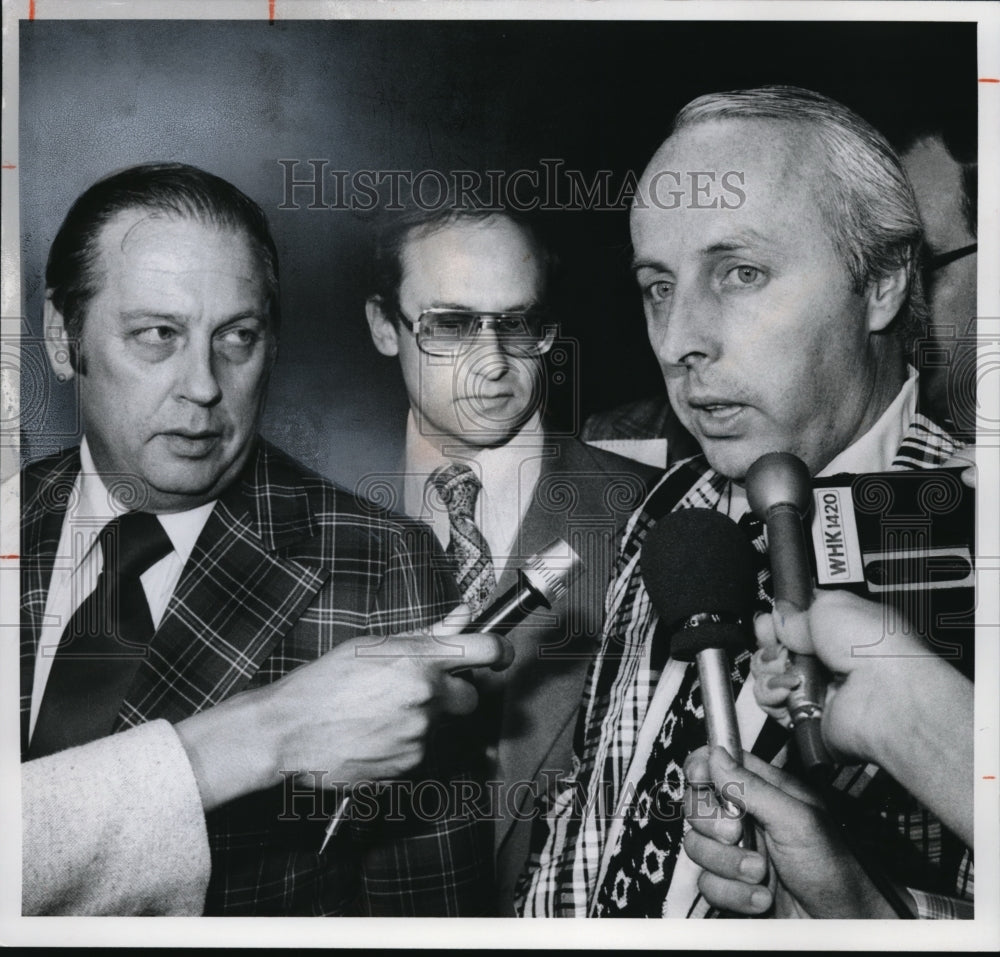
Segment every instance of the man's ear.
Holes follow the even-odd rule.
[[[399,348],[398,330],[389,317],[380,296],[371,296],[366,302],[366,317],[368,322],[373,343],[380,353],[387,356],[398,356]]]
[[[907,265],[901,265],[890,272],[870,282],[867,291],[868,332],[877,333],[885,331],[896,316],[905,300],[909,285]]]
[[[71,341],[66,329],[64,317],[54,305],[49,297],[45,298],[43,313],[44,341],[51,367],[59,382],[64,382],[73,378],[76,372],[73,351],[78,348],[78,344]]]

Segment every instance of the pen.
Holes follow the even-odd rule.
[[[344,819],[346,809],[350,799],[350,794],[343,797],[334,815],[330,820],[328,824],[319,852],[321,855],[329,842],[339,829]]]

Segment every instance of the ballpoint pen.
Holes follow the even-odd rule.
[[[319,853],[322,854],[330,840],[335,836],[345,818],[345,813],[351,796],[347,793],[342,799],[335,813],[328,823],[320,849]]]

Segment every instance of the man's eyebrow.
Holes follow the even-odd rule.
[[[709,254],[739,250],[753,246],[770,245],[771,241],[767,237],[753,229],[748,229],[733,236],[716,242],[705,248],[704,252]]]
[[[631,272],[637,272],[642,269],[646,268],[661,272],[670,272],[669,268],[660,261],[649,259],[642,259],[633,255],[630,266]]]
[[[152,320],[171,321],[181,323],[187,322],[189,318],[186,314],[155,309],[136,308],[119,312],[119,318],[124,321]],[[219,326],[243,320],[250,319],[265,323],[269,321],[267,313],[256,309],[246,309],[226,317],[218,324]]]
[[[525,312],[537,307],[540,304],[538,300],[532,299],[525,303],[524,302],[516,304],[497,310],[483,310],[474,308],[468,305],[454,302],[434,302],[432,306],[426,307],[441,310],[452,310],[458,312],[468,312],[472,313],[489,312],[506,313]]]
[[[712,255],[725,252],[731,252],[754,247],[769,246],[773,245],[772,241],[762,234],[753,229],[749,229],[732,236],[719,240],[699,251],[703,255]],[[631,271],[636,272],[645,268],[660,272],[670,272],[671,268],[659,260],[633,257],[631,264]]]

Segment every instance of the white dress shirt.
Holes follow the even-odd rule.
[[[846,473],[859,474],[884,471],[888,469],[916,413],[918,375],[916,369],[909,367],[907,380],[885,411],[870,429],[833,459],[815,477],[820,478]],[[737,522],[749,508],[745,488],[730,482],[732,493],[728,498],[724,496],[719,508]],[[813,518],[814,523],[820,521],[815,512]]]
[[[36,659],[31,703],[29,735],[33,733],[44,691],[63,630],[77,609],[94,589],[103,565],[103,554],[97,541],[99,533],[112,519],[128,510],[112,496],[96,469],[85,438],[80,448],[81,472],[77,475],[63,522],[47,596]],[[187,511],[157,516],[174,549],[143,573],[141,580],[154,626],[158,626],[183,569],[214,506],[214,501]]]
[[[437,468],[456,462],[469,465],[483,485],[477,499],[474,520],[490,547],[497,581],[511,558],[526,557],[517,555],[518,530],[525,517],[541,473],[543,459],[556,451],[546,440],[538,412],[509,441],[500,447],[477,449],[456,444],[438,447],[419,431],[411,411],[407,423],[403,507],[406,514],[429,523],[444,548],[450,539],[450,526],[447,509],[435,490],[426,494],[426,480]]]

